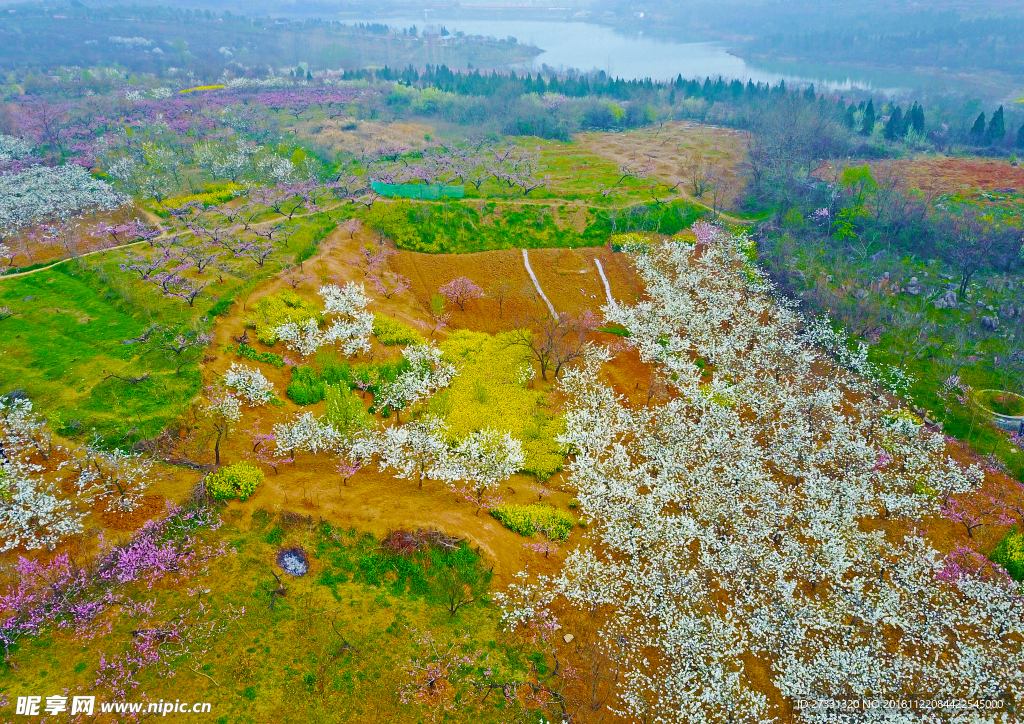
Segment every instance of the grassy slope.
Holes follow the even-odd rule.
[[[72,260],[42,272],[0,281],[0,306],[8,306],[14,314],[0,323],[6,341],[0,356],[0,394],[22,389],[51,419],[57,429],[69,435],[79,431],[98,434],[113,443],[132,442],[159,434],[184,408],[202,387],[197,365],[185,365],[179,374],[174,363],[159,351],[140,344],[123,344],[156,324],[177,331],[209,328],[211,313],[248,288],[301,257],[308,258],[333,224],[316,217],[292,222],[299,227],[288,248],[272,256],[262,270],[249,263],[224,276],[224,281],[213,284],[191,307],[181,300],[164,298],[151,285],[118,268],[124,253],[116,251],[79,261]],[[135,384],[109,376],[113,374],[126,378],[151,377]]]

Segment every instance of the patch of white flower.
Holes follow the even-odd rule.
[[[47,460],[55,453],[56,449],[43,421],[34,413],[32,403],[27,399],[5,400],[0,397],[0,552],[19,548],[34,550],[44,548],[53,549],[64,538],[81,532],[84,513],[77,511],[71,501],[64,498],[55,482],[45,477],[45,466],[39,463]]]
[[[116,36],[108,36],[108,42],[130,48],[148,48],[153,45],[153,41],[139,36],[130,37]]]
[[[95,178],[79,165],[70,164],[56,167],[35,166],[16,174],[0,175],[0,229],[15,230],[37,223],[54,220],[68,220],[88,210],[113,210],[126,203],[127,199],[116,191],[106,182]]]
[[[787,700],[1012,700],[1024,676],[1024,608],[1019,587],[970,575],[950,582],[936,577],[942,558],[914,528],[948,496],[976,489],[983,476],[977,467],[964,467],[947,454],[943,438],[896,412],[872,379],[848,372],[846,365],[870,373],[861,351],[836,338],[825,353],[808,340],[824,333],[801,334],[805,321],[746,258],[748,238],[719,234],[698,255],[688,242],[671,241],[632,250],[633,260],[646,288],[646,302],[604,307],[606,319],[630,331],[624,341],[657,369],[672,399],[652,406],[633,406],[601,378],[607,354],[595,351],[563,377],[566,431],[560,439],[573,453],[568,471],[593,542],[570,551],[559,574],[523,579],[499,598],[513,627],[549,621],[558,608],[575,608],[600,625],[606,655],[619,673],[610,707],[629,721],[685,723],[770,721],[784,715],[763,693],[763,678]],[[843,722],[1012,722],[1020,715],[1008,709],[930,711],[915,707],[843,710]],[[835,710],[793,710],[798,722],[837,721]],[[709,386],[693,359],[707,360],[715,381]]]
[[[31,156],[33,149],[31,145],[21,138],[4,134],[0,134],[0,163],[8,162],[14,160]]]
[[[349,356],[370,350],[370,337],[373,331],[374,318],[372,313],[366,311],[369,301],[362,284],[351,282],[341,286],[331,284],[323,286],[319,289],[319,294],[324,300],[324,313],[338,317],[330,325],[325,333],[326,341],[340,345],[343,352]]]
[[[234,389],[252,406],[263,405],[275,399],[274,385],[257,369],[233,362],[223,378],[223,384]]]

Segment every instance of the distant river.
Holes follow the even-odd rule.
[[[396,29],[406,29],[414,25],[421,29],[443,25],[448,31],[499,38],[515,37],[519,42],[536,46],[544,50],[529,67],[537,69],[543,64],[558,69],[603,70],[610,75],[627,79],[646,78],[665,80],[681,74],[686,79],[720,76],[776,84],[783,79],[790,83],[814,83],[818,86],[841,90],[856,87],[892,92],[900,88],[927,84],[929,79],[893,72],[846,69],[836,66],[791,65],[777,64],[775,68],[752,64],[727,52],[727,45],[715,42],[689,43],[618,33],[606,26],[579,22],[438,19],[425,21],[422,17],[378,18],[353,18],[339,16],[342,23],[382,23]]]

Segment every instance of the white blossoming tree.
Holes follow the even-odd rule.
[[[507,432],[502,432],[486,428],[470,434],[459,441],[447,464],[440,473],[464,497],[477,505],[476,514],[484,507],[494,507],[500,500],[496,493],[501,484],[522,467],[525,461],[525,455],[520,441]]]
[[[233,362],[223,378],[223,382],[226,386],[235,389],[252,406],[263,405],[275,399],[274,387],[273,383],[266,379],[260,370]]]
[[[648,298],[633,306],[607,306],[605,317],[630,331],[624,341],[655,367],[672,393],[664,404],[632,407],[601,380],[604,355],[591,351],[582,366],[565,371],[566,431],[561,441],[574,453],[568,468],[593,544],[572,550],[558,575],[514,586],[502,600],[509,624],[520,627],[575,607],[602,624],[599,633],[619,671],[613,708],[629,720],[660,722],[760,722],[783,716],[766,694],[765,682],[789,701],[903,699],[914,703],[904,709],[859,709],[842,719],[850,722],[1014,721],[1024,664],[1024,622],[1021,592],[1007,577],[944,573],[940,555],[916,531],[919,516],[935,513],[943,498],[977,488],[983,474],[950,458],[942,439],[894,408],[870,378],[851,372],[861,358],[857,349],[848,357],[813,346],[802,319],[749,260],[749,238],[722,233],[704,234],[699,248],[680,239],[630,248]],[[926,708],[921,700],[950,697],[1004,702],[999,709],[951,712]],[[835,711],[806,708],[792,712],[800,722],[834,721]],[[693,360],[707,360],[711,382]]]
[[[449,466],[448,462],[449,454],[447,441],[448,431],[444,421],[435,415],[425,415],[402,426],[397,426],[385,429],[378,439],[378,451],[382,464],[395,470],[398,476],[407,479],[417,478],[418,488],[422,488],[423,478],[442,477]]]
[[[349,356],[369,351],[374,319],[372,313],[366,311],[369,300],[362,285],[350,282],[342,286],[332,285],[321,286],[319,292],[325,303],[325,314],[337,316],[326,330],[325,337],[327,342],[340,345],[343,352]]]
[[[410,368],[398,376],[394,382],[382,384],[375,401],[379,406],[387,407],[399,416],[401,411],[410,406],[428,399],[439,390],[449,386],[457,373],[455,366],[443,360],[441,350],[429,342],[421,345],[410,345],[403,350],[403,354],[410,364]]]
[[[326,333],[320,329],[318,319],[310,318],[301,323],[289,322],[274,328],[274,336],[281,341],[290,349],[296,351],[304,357],[308,357],[326,343],[327,339]]]
[[[297,451],[307,451],[315,454],[322,451],[339,449],[344,443],[343,437],[334,427],[324,420],[317,418],[310,412],[306,412],[297,416],[292,422],[274,424],[273,433],[276,438],[278,453],[282,455],[287,454],[293,457]]]
[[[214,442],[215,464],[220,465],[220,443],[229,436],[242,415],[242,406],[239,399],[226,390],[210,387],[206,390],[207,398],[201,410],[213,430]]]
[[[86,445],[72,452],[69,458],[61,463],[60,468],[71,467],[78,473],[73,482],[80,498],[102,504],[104,509],[110,512],[130,512],[138,508],[151,480],[152,464],[138,453],[127,452],[119,449],[105,450],[95,445]]]
[[[373,314],[364,310],[369,302],[362,285],[351,282],[341,287],[333,284],[322,286],[319,292],[325,303],[325,314],[337,317],[325,329],[321,329],[319,319],[311,318],[302,323],[289,322],[277,327],[273,333],[289,347],[307,358],[324,345],[338,344],[346,355],[350,356],[370,350],[369,339],[373,329]]]

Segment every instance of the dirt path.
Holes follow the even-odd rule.
[[[526,270],[534,285],[539,295],[546,304],[552,316],[557,319],[559,315],[541,287],[539,282],[530,264],[527,248],[522,248],[522,254],[524,263]]]
[[[15,273],[0,275],[0,282],[6,279],[21,277],[51,269],[56,266],[73,260],[117,250],[125,249],[144,244],[151,243],[150,239],[111,246],[67,257],[42,267]],[[166,231],[152,240],[175,238],[192,232],[180,231],[172,233]],[[252,224],[252,226],[261,226],[284,219],[284,215]],[[293,219],[303,218],[314,215],[309,213],[292,215]],[[143,210],[143,214],[150,220],[155,216]],[[242,228],[236,225],[235,230]],[[160,224],[153,222],[156,226]]]
[[[63,258],[41,267],[20,272],[0,275],[0,281],[26,276],[48,270],[66,262],[108,252],[129,248],[151,242],[147,241],[139,241],[107,247]],[[504,200],[514,205],[548,205],[550,200],[518,198]],[[711,207],[691,197],[685,193],[680,193],[676,196],[669,197],[665,204],[678,199],[684,199],[714,213]],[[741,225],[751,225],[752,221],[741,219],[725,213],[717,212],[718,217],[732,224]],[[338,209],[346,204],[342,203],[314,214],[306,213],[293,215],[292,219],[300,219]],[[553,313],[557,314],[541,290],[527,261],[527,268],[538,290]],[[280,216],[253,224],[253,226],[260,226],[279,221],[286,217]],[[189,232],[165,233],[156,238],[161,239],[177,237]],[[380,199],[379,203],[394,203],[402,200]],[[150,213],[143,211],[147,218],[152,218]],[[625,208],[628,204],[621,207],[616,206],[611,208]]]

